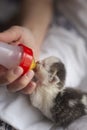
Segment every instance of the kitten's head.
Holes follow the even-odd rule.
[[[41,61],[42,62],[37,62],[37,66],[35,72],[35,74],[38,80],[38,84],[40,84],[40,86],[48,86],[46,87],[51,86],[49,87],[54,86],[56,87],[60,90],[63,88],[65,80],[66,74],[65,68],[64,65],[59,58],[52,56],[50,57],[49,57]]]

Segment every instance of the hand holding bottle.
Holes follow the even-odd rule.
[[[22,76],[21,76],[23,73],[23,69],[21,67],[17,66],[17,67],[13,69],[9,69],[9,70],[2,66],[0,66],[0,84],[6,83],[8,84],[7,87],[9,90],[13,92],[20,91],[25,94],[31,94],[35,88],[36,87],[36,83],[32,81],[31,81],[34,75],[34,72],[31,70],[26,73]],[[5,42],[11,44],[16,44],[23,43],[27,46],[31,48],[32,48],[32,51],[33,49],[35,59],[38,59],[39,53],[39,47],[36,47],[35,44],[34,38],[32,34],[28,29],[16,26],[13,27],[6,31],[2,33],[0,33],[0,41]]]

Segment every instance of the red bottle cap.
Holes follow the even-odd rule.
[[[24,72],[23,74],[24,74],[29,70],[32,63],[33,57],[33,52],[31,48],[29,48],[22,44],[17,45],[21,47],[22,47],[23,51],[22,57],[19,65],[20,66],[23,68]]]

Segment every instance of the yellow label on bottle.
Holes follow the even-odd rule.
[[[36,66],[36,65],[34,58],[30,67],[31,70],[35,68]]]

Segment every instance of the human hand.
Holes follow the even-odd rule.
[[[36,87],[36,83],[32,81],[31,81],[34,75],[34,72],[31,70],[22,76],[20,75],[23,73],[23,69],[21,67],[17,66],[16,68],[8,70],[5,68],[1,66],[0,67],[0,84],[7,83],[5,84],[9,84],[7,86],[8,90],[9,90],[13,92],[20,91],[25,94],[31,94],[35,88]],[[4,32],[0,33],[0,41],[1,41],[11,44],[17,44],[22,43],[33,49],[35,59],[37,60],[39,56],[39,47],[37,46],[35,46],[35,41],[33,36],[31,32],[27,29],[22,27],[17,26],[13,26],[15,27],[12,27]]]

